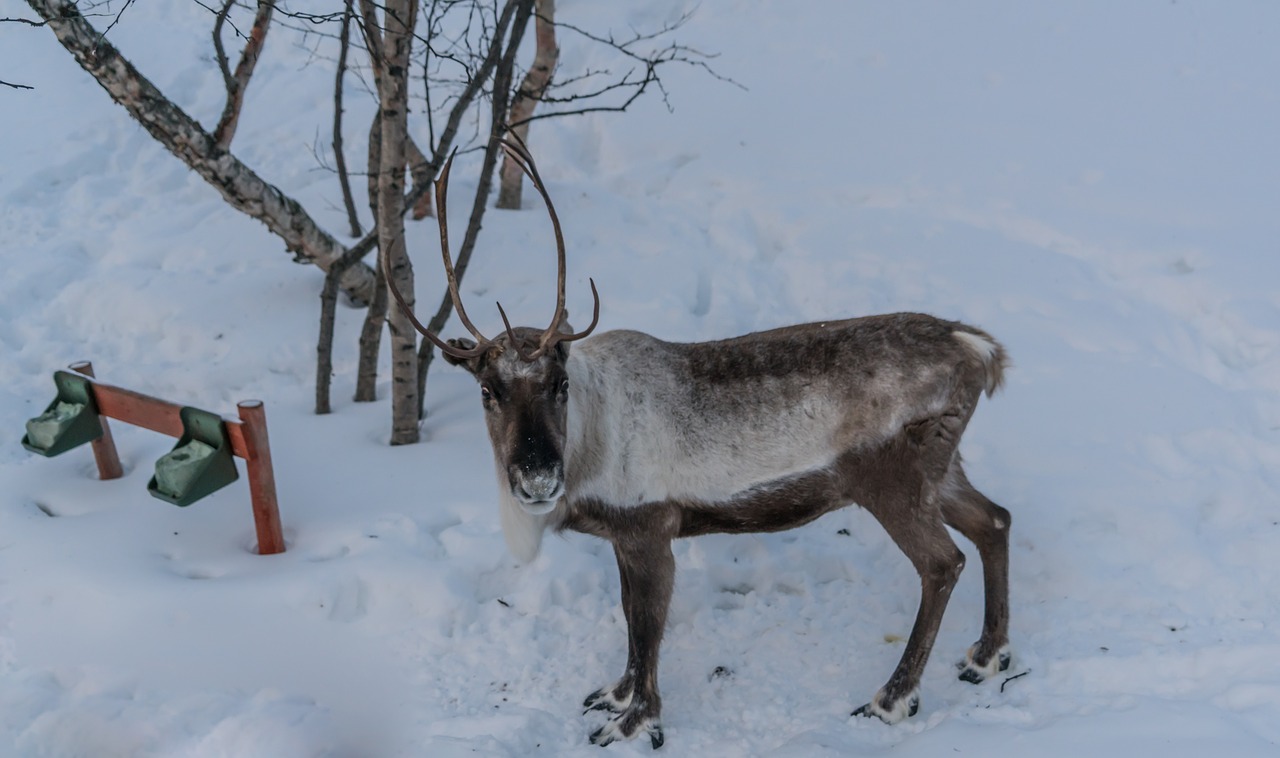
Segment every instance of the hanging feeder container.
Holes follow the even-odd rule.
[[[156,464],[156,473],[148,483],[148,490],[153,496],[179,506],[185,507],[235,481],[238,476],[224,422],[220,415],[188,406],[179,410],[184,432],[174,449],[159,459]]]
[[[23,448],[41,455],[51,457],[102,437],[103,427],[97,410],[89,380],[83,376],[64,371],[58,371],[53,375],[58,394],[41,415],[26,422],[26,433],[22,440]]]

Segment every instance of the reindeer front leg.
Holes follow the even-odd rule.
[[[664,739],[660,724],[661,700],[657,684],[659,650],[673,589],[675,565],[669,536],[656,537],[628,535],[615,538],[613,543],[620,573],[624,614],[627,621],[629,650],[627,669],[618,683],[595,694],[586,701],[587,708],[605,708],[618,711],[617,715],[590,736],[591,743],[604,746],[618,739],[633,739],[641,733],[648,733],[653,749],[661,748]]]
[[[628,658],[622,677],[614,683],[601,688],[589,695],[583,702],[584,713],[596,710],[604,710],[615,714],[623,712],[631,702],[635,684],[636,650],[634,635],[630,631],[632,627],[631,616],[631,604],[628,573],[625,569],[619,553],[615,549],[615,556],[618,562],[622,608],[628,629]]]

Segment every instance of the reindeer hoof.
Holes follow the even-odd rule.
[[[603,747],[612,743],[616,738],[612,733],[606,731],[610,725],[606,724],[593,732],[589,737],[591,744]]]
[[[960,671],[959,679],[972,684],[978,684],[997,673],[1008,669],[1011,662],[1011,655],[1007,645],[1003,646],[997,650],[995,654],[990,656],[985,664],[979,663],[975,654],[980,645],[976,644],[969,649],[964,660],[957,665]]]
[[[604,746],[618,740],[631,740],[643,733],[649,735],[652,749],[658,749],[664,744],[665,738],[657,716],[643,716],[643,708],[629,707],[591,734],[589,740],[593,745]]]
[[[640,733],[625,735],[619,729],[613,728],[616,722],[612,721],[595,731],[590,735],[589,739],[592,744],[604,747],[620,739],[632,739]],[[652,750],[656,750],[664,746],[665,738],[661,726],[655,721],[644,726],[643,731],[649,735]]]
[[[906,696],[891,703],[884,700],[879,693],[868,703],[854,710],[850,716],[875,717],[887,724],[894,724],[906,718],[914,716],[919,712],[919,697],[917,691],[913,691]]]

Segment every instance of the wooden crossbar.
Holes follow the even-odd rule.
[[[256,400],[238,402],[239,420],[223,418],[232,453],[245,461],[260,555],[280,554],[285,551],[263,402]],[[92,444],[101,479],[114,479],[123,476],[123,471],[107,419],[112,418],[178,439],[185,433],[180,414],[182,406],[127,389],[91,380],[90,385],[103,428],[103,435]],[[94,375],[91,362],[83,361],[73,364],[68,368],[92,379]]]

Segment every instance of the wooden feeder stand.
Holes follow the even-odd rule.
[[[231,454],[244,460],[248,480],[260,556],[285,552],[263,402],[257,400],[246,400],[237,404],[239,421],[222,418]],[[90,378],[89,387],[102,427],[102,435],[91,442],[100,478],[106,480],[120,478],[123,471],[107,420],[112,418],[169,436],[182,439],[186,430],[182,418],[182,406],[126,389],[96,382],[90,361],[82,361],[68,366],[71,370]]]

